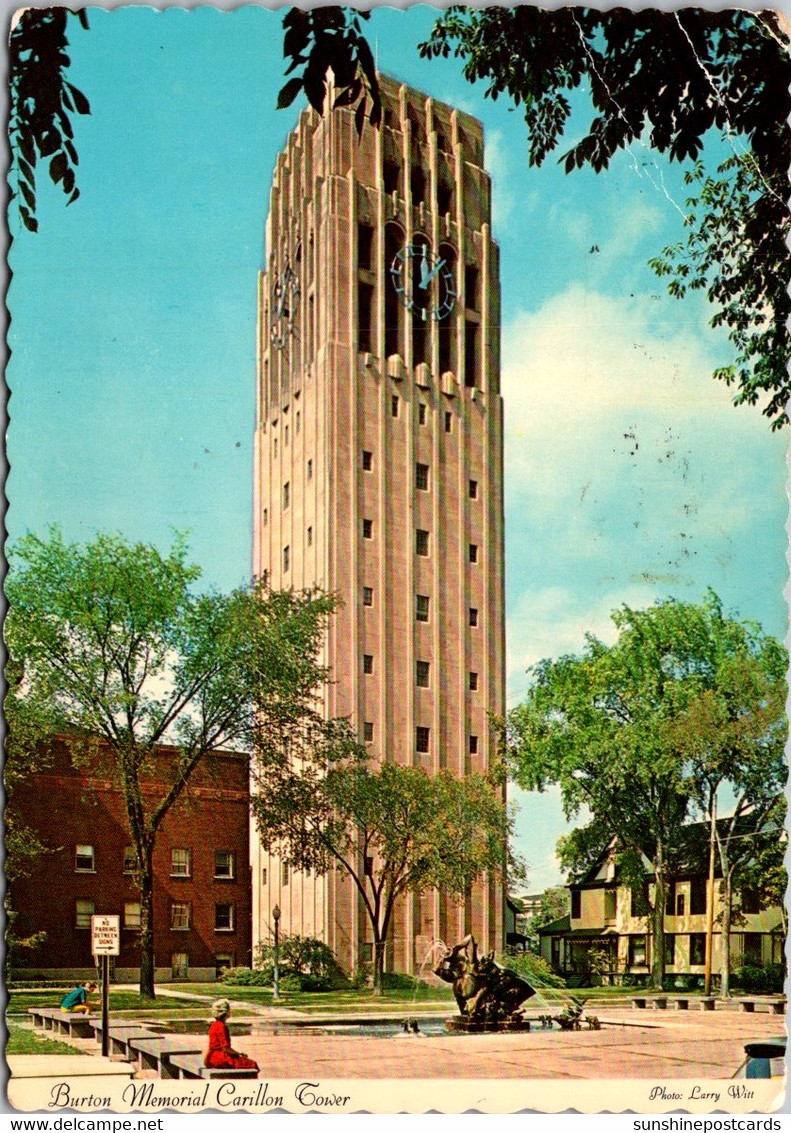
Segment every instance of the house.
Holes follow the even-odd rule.
[[[570,884],[571,913],[539,929],[540,954],[559,974],[587,982],[620,982],[625,976],[638,983],[649,978],[653,943],[647,898],[653,891],[649,861],[643,860],[647,887],[633,886],[624,877],[617,861],[617,841],[614,837],[604,854],[582,876]],[[707,919],[707,852],[700,852],[707,842],[708,824],[690,824],[686,841],[688,850],[668,887],[664,921],[666,978],[679,977],[679,983],[692,984],[704,980]],[[745,896],[741,916],[731,929],[731,969],[748,962],[763,965],[783,962],[784,946],[783,914],[781,908],[762,908],[755,896]],[[716,978],[722,967],[721,900],[721,878],[715,875],[712,972]]]
[[[134,874],[134,857],[120,785],[110,776],[101,752],[85,765],[73,763],[69,737],[55,737],[50,761],[14,790],[14,808],[50,850],[39,857],[31,874],[10,884],[10,907],[15,910],[14,938],[45,934],[37,948],[17,950],[13,961],[17,978],[84,979],[95,972],[91,948],[91,915],[119,914],[121,929],[120,955],[114,961],[114,980],[134,983],[139,977],[141,907]],[[153,856],[155,977],[158,981],[171,979],[212,980],[222,967],[251,963],[251,883],[249,863],[249,785],[247,756],[224,751],[205,758],[193,773],[184,792],[160,825]],[[162,797],[162,783],[177,753],[175,748],[159,747],[143,791]]]

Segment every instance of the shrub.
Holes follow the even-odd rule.
[[[758,994],[779,994],[784,990],[785,974],[785,966],[781,964],[770,964],[765,966],[748,962],[733,971],[731,978],[731,986],[735,989]]]
[[[264,969],[253,969],[241,967],[223,969],[220,979],[222,983],[240,986],[254,986],[269,987],[272,983],[272,977]]]
[[[426,982],[414,976],[402,973],[390,972],[383,973],[383,989],[390,990],[415,991],[421,988],[425,988],[429,986]]]
[[[553,971],[551,967],[543,957],[528,951],[499,957],[498,963],[514,972],[536,988],[565,987],[566,983],[563,977]]]
[[[279,940],[279,983],[282,990],[323,991],[348,985],[330,947],[316,938],[284,935]],[[261,984],[272,987],[274,980],[274,946],[270,943],[258,945],[256,953],[256,972],[261,974]],[[294,977],[288,986],[283,982],[287,977]]]

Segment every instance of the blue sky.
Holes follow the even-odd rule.
[[[225,589],[248,581],[251,561],[252,437],[254,422],[256,289],[272,169],[299,108],[275,111],[276,94],[283,81],[281,14],[250,6],[231,11],[132,8],[90,11],[90,29],[71,28],[72,81],[90,98],[92,114],[75,122],[81,199],[68,208],[41,175],[38,235],[27,234],[11,210],[9,505],[7,525],[11,540],[56,522],[76,541],[106,529],[167,546],[172,528],[185,530],[207,584]],[[376,10],[367,28],[381,69],[483,119],[493,189],[494,233],[501,246],[503,376],[506,428],[506,532],[509,707],[519,702],[535,660],[580,649],[586,630],[611,638],[609,612],[624,602],[641,607],[668,595],[695,601],[711,585],[730,609],[785,638],[785,436],[773,436],[757,409],[731,407],[729,390],[709,378],[712,368],[729,360],[727,341],[711,332],[704,300],[672,301],[645,261],[679,236],[684,195],[680,172],[640,145],[616,158],[607,174],[564,174],[551,158],[541,170],[529,170],[522,114],[465,82],[455,61],[421,62],[415,45],[431,31],[434,9]],[[563,825],[557,796],[516,797],[519,847],[529,862],[531,891],[560,880],[553,849]]]

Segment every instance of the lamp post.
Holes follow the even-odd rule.
[[[279,921],[281,913],[279,908],[276,904],[272,911],[272,915],[274,922],[274,965],[273,988],[273,999],[276,1000],[280,998],[279,993]]]

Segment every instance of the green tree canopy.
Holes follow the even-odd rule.
[[[152,852],[161,821],[181,795],[200,759],[223,749],[249,749],[257,733],[271,721],[281,727],[316,712],[316,693],[327,674],[317,660],[333,601],[318,593],[273,593],[263,585],[225,595],[201,593],[194,589],[201,569],[188,563],[185,543],[178,537],[167,556],[148,544],[131,545],[119,536],[100,535],[85,545],[67,544],[55,528],[45,540],[29,534],[13,549],[7,587],[9,605],[6,638],[11,661],[24,666],[24,676],[9,693],[12,723],[21,704],[49,703],[56,718],[80,737],[102,739],[110,756],[110,768],[122,788],[132,842],[136,850],[141,902],[141,994],[154,995]],[[169,782],[157,773],[160,789],[152,795],[150,774],[157,748],[166,742],[178,749]]]
[[[663,919],[666,885],[685,849],[681,827],[702,795],[693,760],[693,734],[702,732],[700,711],[714,699],[728,715],[713,717],[702,746],[708,766],[742,786],[754,803],[769,766],[773,768],[767,787],[776,794],[781,765],[766,763],[766,747],[775,761],[782,750],[784,649],[757,630],[724,617],[717,596],[710,593],[700,606],[668,599],[640,612],[625,606],[612,615],[619,636],[611,647],[589,635],[582,655],[543,661],[533,668],[534,682],[524,703],[508,714],[504,734],[512,771],[520,787],[540,791],[553,782],[559,784],[566,816],[573,819],[587,808],[592,820],[565,840],[563,849],[566,865],[589,866],[615,835],[633,876],[639,872],[639,862],[647,860],[655,886],[650,903],[653,931],[652,979],[660,985],[663,973]]]
[[[321,873],[338,866],[350,877],[360,896],[374,935],[374,987],[381,991],[386,944],[397,899],[405,893],[419,894],[434,887],[463,899],[481,873],[504,875],[511,824],[503,802],[502,787],[478,773],[459,780],[445,771],[430,777],[422,768],[387,762],[375,768],[342,723],[325,726],[322,737],[313,729],[309,741],[293,751],[300,774],[294,774],[280,762],[265,758],[254,761],[258,783],[252,799],[252,811],[263,844],[298,869],[312,869]]]

